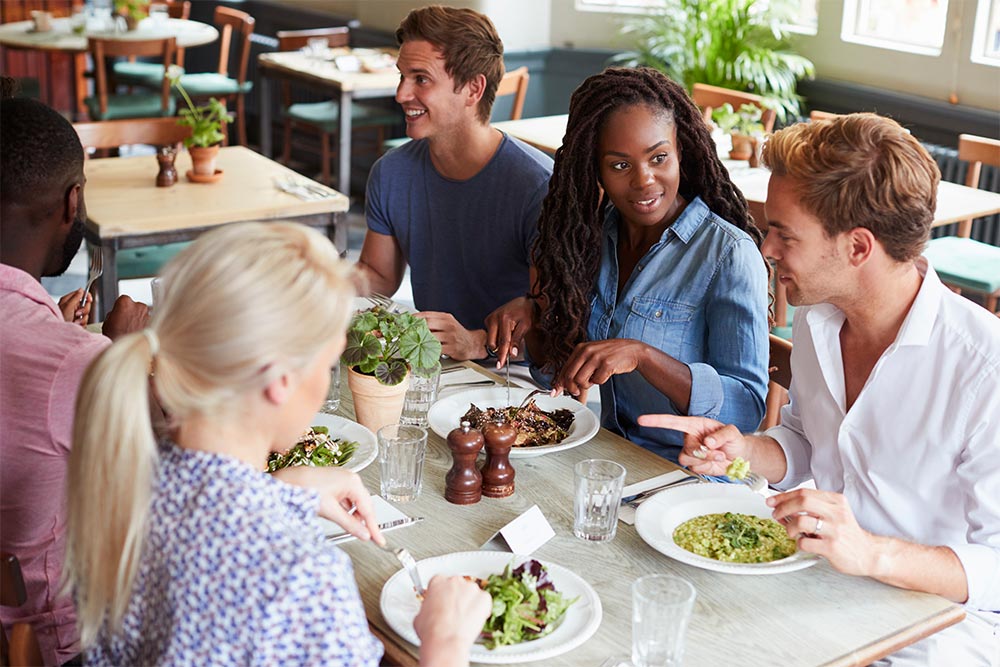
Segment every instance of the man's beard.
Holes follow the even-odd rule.
[[[62,261],[59,270],[49,275],[55,276],[62,275],[69,268],[83,241],[85,228],[83,218],[78,215],[74,220],[65,240],[62,252]]]

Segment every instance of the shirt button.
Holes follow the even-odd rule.
[[[658,310],[654,313],[654,317],[656,318],[658,318],[662,317],[662,310]]]

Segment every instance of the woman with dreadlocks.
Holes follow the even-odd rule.
[[[763,236],[754,225],[746,201],[729,178],[699,110],[681,87],[651,68],[609,69],[586,80],[572,95],[567,128],[539,220],[539,235],[533,249],[535,313],[526,341],[533,364],[552,374],[552,387],[578,396],[600,384],[603,426],[675,462],[684,436],[679,432],[639,426],[637,418],[644,413],[708,416],[753,431],[763,416],[768,373],[768,269],[758,247]],[[503,327],[494,314],[488,340],[498,342],[497,329]]]

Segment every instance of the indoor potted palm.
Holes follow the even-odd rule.
[[[754,155],[755,144],[764,133],[764,127],[761,122],[762,110],[754,104],[742,104],[739,110],[734,110],[730,103],[725,103],[721,106],[712,110],[712,121],[724,132],[730,134],[732,142],[730,153],[730,158],[736,160],[744,160],[749,159]]]
[[[184,73],[183,69],[173,64],[167,70],[165,75],[182,96],[188,107],[180,110],[178,124],[192,128],[191,135],[183,141],[192,158],[192,171],[187,174],[190,180],[198,182],[210,182],[218,179],[222,173],[215,165],[219,149],[224,137],[222,130],[222,122],[232,122],[234,117],[232,113],[228,113],[224,104],[214,97],[209,99],[208,104],[200,106],[195,105],[181,83],[181,78]]]
[[[348,368],[348,383],[352,393],[357,421],[374,432],[385,425],[397,423],[401,415],[411,369],[430,367],[438,363],[442,346],[430,331],[425,321],[408,313],[391,311],[379,306],[355,314],[348,329],[345,349],[341,358],[342,364]]]

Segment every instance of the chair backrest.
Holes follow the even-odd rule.
[[[760,426],[761,430],[770,428],[780,423],[780,410],[788,401],[787,390],[790,386],[792,376],[790,358],[792,347],[792,343],[773,334],[769,334],[769,382],[766,400],[766,409],[764,418]]]
[[[695,83],[692,90],[692,98],[695,103],[703,112],[706,122],[711,122],[712,110],[719,107],[728,102],[736,110],[744,104],[753,104],[762,110],[761,124],[764,126],[765,132],[772,132],[776,117],[776,112],[772,109],[765,106],[763,98],[758,95],[700,83]]]
[[[497,97],[509,95],[514,95],[511,114],[509,120],[519,120],[522,115],[525,100],[530,77],[528,69],[525,65],[512,71],[506,72],[498,86],[496,94]]]
[[[165,4],[167,5],[167,11],[169,18],[186,20],[190,17],[191,4],[190,0],[165,0]]]
[[[101,113],[106,115],[108,102],[108,81],[106,69],[106,57],[161,56],[164,68],[173,64],[176,51],[176,37],[142,40],[124,40],[89,37],[88,47],[94,63],[97,95],[98,95]],[[161,109],[165,115],[169,110],[170,82],[164,77],[161,83]]]
[[[16,667],[43,664],[41,653],[31,624],[21,622],[13,624],[9,639],[4,629],[0,626],[0,664]],[[9,607],[20,607],[27,599],[25,587],[18,559],[13,554],[1,553],[0,558],[0,606]]]
[[[968,134],[959,135],[958,159],[968,162],[966,181],[966,186],[978,189],[982,165],[986,164],[991,166],[1000,167],[1000,141]],[[969,238],[971,234],[972,220],[959,221],[958,232],[959,237]]]
[[[254,30],[255,19],[245,12],[218,5],[215,9],[213,21],[220,30],[220,55],[218,73],[228,76],[229,72],[230,48],[232,44],[232,37],[234,30],[240,37],[240,43],[238,57],[238,69],[236,78],[240,84],[245,83],[251,44],[250,38]]]
[[[326,38],[327,45],[332,48],[349,46],[350,40],[350,29],[347,25],[317,29],[286,31],[280,31],[276,33],[279,51],[291,51],[300,49],[306,46],[311,38]]]
[[[165,117],[163,118],[133,119],[75,123],[74,127],[84,148],[116,148],[123,145],[142,144],[157,146],[169,146],[179,144],[191,134],[192,127],[178,125],[176,117]]]
[[[808,118],[812,121],[827,120],[831,120],[837,118],[842,114],[836,114],[831,112],[827,112],[818,110],[811,110]]]

